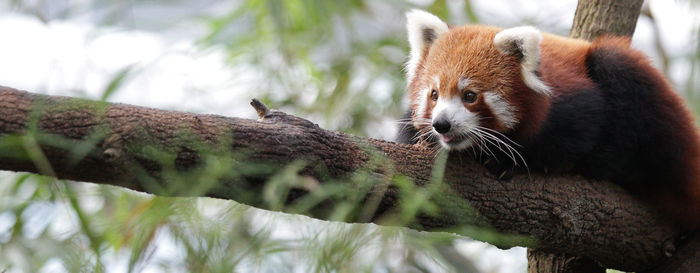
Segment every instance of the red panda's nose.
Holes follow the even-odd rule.
[[[446,119],[440,119],[436,121],[432,123],[432,125],[437,132],[441,134],[448,133],[451,127],[451,126],[450,122]]]

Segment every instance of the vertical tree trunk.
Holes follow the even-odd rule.
[[[616,36],[626,36],[630,37],[633,35],[643,2],[643,0],[579,0],[575,14],[571,31],[569,37],[591,41],[597,37],[604,34],[608,34]],[[605,269],[589,258],[572,256],[564,253],[551,253],[544,251],[528,249],[527,257],[528,261],[528,273],[599,273],[605,273]]]
[[[605,272],[605,269],[590,259],[581,257],[577,257],[565,254],[554,254],[538,250],[528,249],[527,253],[528,263],[528,272],[547,273],[590,273]]]
[[[605,34],[609,34],[617,36],[627,36],[631,37],[634,32],[638,18],[640,14],[643,0],[579,0],[575,14],[571,31],[569,36],[573,38],[582,39],[591,41],[596,37]]]

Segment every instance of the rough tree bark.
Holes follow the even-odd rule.
[[[641,11],[643,0],[579,0],[576,11],[571,31],[569,37],[591,41],[596,37],[605,34],[617,36],[627,36],[631,37],[634,32],[637,21]]]
[[[39,145],[44,156],[37,156],[28,149],[11,150],[5,145],[0,152],[0,169],[35,172],[67,179],[116,185],[150,193],[173,195],[204,195],[235,200],[258,207],[270,209],[261,196],[265,176],[251,176],[244,179],[222,180],[219,185],[199,194],[190,190],[201,185],[188,185],[181,191],[164,191],[172,181],[162,178],[163,165],[148,158],[147,151],[170,151],[175,155],[170,162],[179,170],[194,169],[201,160],[198,152],[231,149],[231,153],[244,152],[250,156],[249,160],[271,162],[280,167],[303,158],[309,167],[302,173],[314,177],[320,186],[330,178],[342,178],[358,170],[366,170],[378,177],[391,177],[395,172],[410,177],[419,188],[430,188],[437,184],[431,183],[434,152],[419,146],[401,145],[385,141],[355,137],[322,129],[308,121],[276,111],[262,111],[260,121],[159,110],[120,104],[108,104],[64,97],[39,95],[0,87],[0,137],[27,134]],[[419,214],[414,221],[404,224],[417,229],[431,231],[448,229],[460,233],[459,227],[467,224],[492,228],[502,232],[532,236],[540,250],[592,258],[606,267],[635,271],[646,270],[664,261],[674,249],[679,233],[658,215],[616,185],[601,181],[588,181],[578,177],[526,175],[517,176],[506,182],[493,178],[478,164],[461,154],[451,154],[445,169],[443,182],[429,198],[438,205],[433,212]],[[350,187],[344,194],[359,193],[362,197],[355,217],[344,221],[392,224],[392,213],[401,208],[399,188],[382,182],[367,187]],[[292,204],[319,186],[297,186],[287,201]],[[306,213],[322,219],[327,217],[324,209],[334,204],[333,199]],[[84,157],[76,157],[70,147],[91,147]],[[366,167],[373,155],[380,154],[389,159]],[[528,245],[527,240],[515,244]],[[50,141],[60,136],[61,141]]]

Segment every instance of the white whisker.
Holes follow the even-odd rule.
[[[506,137],[501,133],[491,129],[479,126],[477,128],[473,128],[474,132],[478,132],[483,135],[485,139],[489,139],[496,142],[494,145],[511,159],[517,167],[519,165],[518,160],[522,161],[523,165],[526,169],[529,175],[530,171],[526,161],[519,151],[509,144],[492,134],[486,131],[487,130],[495,132],[499,135],[505,138],[509,141],[514,143],[516,145],[523,147]],[[491,141],[488,142],[493,144]],[[505,148],[506,150],[502,149]],[[500,146],[503,145],[503,147]]]
[[[474,130],[472,133],[477,136],[481,139],[481,143],[479,146],[481,150],[485,152],[493,158],[498,162],[500,162],[498,158],[492,150],[490,149],[488,144],[490,144],[498,148],[505,153],[499,146],[499,145],[489,138],[488,138],[480,131]]]
[[[519,147],[521,147],[523,146],[514,141],[509,138],[500,132],[496,131],[496,130],[480,126],[477,126],[477,128],[491,132],[496,134],[505,139],[511,143]]]

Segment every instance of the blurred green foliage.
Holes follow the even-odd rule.
[[[325,126],[351,133],[365,135],[369,123],[386,116],[398,116],[403,86],[401,75],[405,38],[403,33],[388,33],[380,29],[373,29],[358,25],[361,20],[372,20],[372,1],[245,1],[232,11],[210,21],[211,33],[201,41],[205,45],[225,45],[231,56],[233,63],[252,63],[265,81],[260,82],[259,98],[273,108],[292,109],[300,115],[321,115],[316,120],[325,121]]]
[[[381,126],[383,117],[399,117],[403,108],[400,102],[404,94],[403,66],[407,50],[406,36],[403,24],[403,13],[413,6],[402,0],[378,1],[355,0],[351,1],[242,1],[238,6],[218,17],[206,19],[210,32],[201,42],[204,46],[224,46],[230,54],[232,64],[252,64],[263,80],[256,91],[262,101],[274,108],[293,109],[295,114],[312,116],[314,121],[321,122],[323,127],[360,135],[376,135],[377,126]],[[442,0],[423,7],[449,18],[446,1]],[[468,1],[465,10],[472,19],[476,18]]]
[[[449,258],[442,254],[458,237],[445,233],[420,233],[409,230],[364,224],[349,225],[254,209],[229,201],[206,198],[181,198],[152,196],[115,187],[63,181],[37,175],[0,173],[0,272],[71,272],[379,272],[473,271],[466,257]],[[94,0],[82,5],[73,1],[32,1],[10,0],[12,10],[33,15],[45,22],[75,18],[89,14],[95,24],[166,32],[174,21],[182,20],[203,26],[204,32],[197,40],[199,49],[225,48],[231,68],[255,71],[255,90],[248,90],[271,107],[308,117],[323,127],[361,135],[377,135],[377,128],[401,116],[404,85],[402,70],[408,49],[403,24],[403,12],[413,7],[425,8],[454,24],[453,14],[463,14],[468,22],[478,22],[486,16],[476,13],[470,1],[464,1],[459,10],[447,0],[427,1],[390,0],[384,1],[359,0],[337,1],[315,0],[242,0],[224,4],[216,1],[150,0]],[[159,190],[172,195],[183,191],[204,192],[216,186],[221,178],[234,178],[257,171],[276,172],[262,191],[261,207],[307,215],[326,199],[339,202],[327,215],[329,220],[367,219],[373,208],[358,208],[363,189],[350,191],[343,183],[324,183],[321,189],[287,206],[283,203],[292,187],[304,187],[315,182],[298,174],[305,162],[296,162],[279,170],[264,166],[247,166],[237,159],[218,156],[214,150],[200,168],[188,173],[177,171],[171,164],[164,175],[176,186]],[[420,190],[405,177],[397,176],[388,181],[379,181],[367,172],[360,171],[346,180],[362,185],[392,183],[404,191],[401,212],[387,222],[399,225],[410,223],[418,212],[431,213],[437,206],[429,197],[439,190],[439,182]],[[67,142],[30,133],[24,136],[5,136],[0,139],[0,151],[34,159],[44,173],[51,173],[51,168],[37,148],[37,142],[51,141],[60,146]],[[690,72],[675,84],[696,109],[700,109],[697,80],[700,75],[700,46],[692,55],[673,61],[688,62]],[[523,240],[467,226],[458,232],[499,244]],[[133,71],[130,66],[117,72],[104,89],[100,99],[104,100],[117,93]],[[172,155],[155,149],[144,149],[154,159],[172,163]],[[76,161],[87,155],[90,147],[72,147]],[[152,13],[133,12],[160,6]],[[48,9],[43,7],[62,4],[66,8]],[[215,10],[205,9],[210,4]]]

